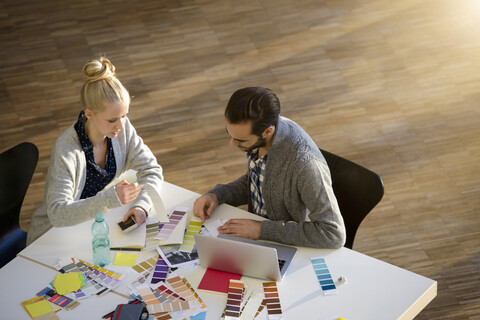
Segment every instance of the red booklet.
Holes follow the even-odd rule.
[[[227,294],[228,292],[230,279],[239,280],[243,276],[240,274],[238,274],[220,271],[208,268],[205,273],[201,281],[198,286],[198,290],[203,290],[210,291],[214,293],[223,293]]]

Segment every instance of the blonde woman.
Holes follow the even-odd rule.
[[[27,244],[29,244],[53,227],[62,227],[71,226],[94,218],[96,214],[101,213],[128,203],[130,208],[123,221],[133,214],[139,224],[143,223],[154,204],[142,186],[148,185],[160,191],[163,180],[162,169],[153,154],[138,135],[127,117],[130,104],[130,95],[115,75],[115,66],[105,57],[88,62],[82,70],[86,79],[81,91],[81,101],[83,108],[76,122],[65,131],[57,140],[52,151],[46,182],[44,200],[41,206],[34,212],[27,237]],[[129,168],[136,170],[138,183],[132,184],[123,181],[113,185],[113,181]]]

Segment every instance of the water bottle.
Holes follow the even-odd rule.
[[[94,222],[91,229],[93,237],[92,244],[93,257],[93,261],[94,265],[103,267],[110,264],[110,241],[108,237],[109,231],[108,224],[104,220],[103,214],[97,214]]]

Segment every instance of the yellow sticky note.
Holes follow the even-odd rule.
[[[137,258],[137,254],[128,254],[120,252],[119,251],[116,255],[114,262],[114,265],[125,266],[133,266],[135,263]]]
[[[69,272],[71,273],[60,274],[56,275],[56,276],[53,282],[53,286],[54,286],[58,294],[63,295],[65,295],[69,293],[74,292],[81,288],[84,284],[80,278],[78,274],[78,272]]]
[[[38,297],[22,302],[22,304],[32,319],[37,317],[48,313],[53,312],[53,310],[47,301],[42,297]]]

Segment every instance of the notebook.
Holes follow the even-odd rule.
[[[283,277],[295,254],[296,248],[283,245],[252,240],[220,234],[218,237],[212,237],[200,234],[196,234],[195,238],[200,264],[204,267],[243,275],[273,281],[280,281]]]

